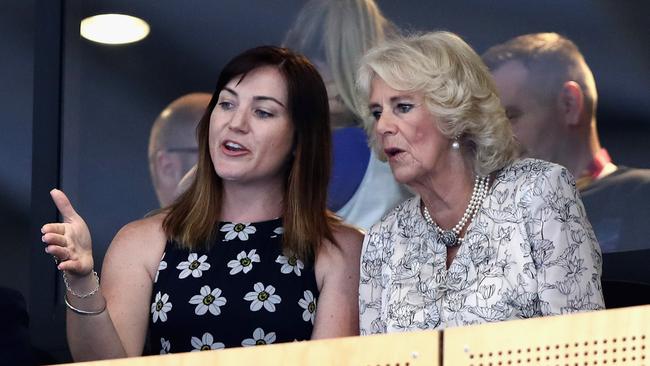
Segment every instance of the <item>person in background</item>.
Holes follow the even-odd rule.
[[[396,180],[410,187],[417,195],[397,206],[369,230],[362,249],[360,288],[360,331],[365,334],[433,329],[600,309],[604,307],[600,279],[602,262],[600,250],[571,175],[564,167],[541,160],[517,158],[518,148],[489,72],[477,54],[457,35],[447,32],[433,32],[393,40],[370,50],[361,61],[358,84],[372,122],[368,129],[374,131],[377,150],[386,154]]]
[[[3,329],[0,333],[0,364],[7,365],[36,365],[37,361],[45,361],[36,357],[42,354],[33,349],[30,342],[29,327],[29,318],[24,297],[18,290],[0,286],[0,317]],[[48,361],[54,362],[50,358]]]
[[[176,99],[163,110],[156,119],[152,127],[149,140],[148,155],[150,172],[153,186],[161,208],[165,207],[172,203],[180,192],[178,186],[181,179],[197,162],[198,154],[198,148],[196,138],[196,128],[212,96],[207,93],[191,93]]]
[[[575,177],[588,215],[603,253],[650,249],[650,226],[646,220],[650,215],[650,169],[635,169],[614,164],[606,149],[602,147],[597,130],[596,109],[598,97],[594,77],[578,47],[569,39],[556,33],[536,33],[519,36],[489,48],[482,57],[492,72],[502,103],[511,122],[514,133],[524,148],[526,155],[554,162],[566,166]]]
[[[356,98],[355,82],[357,65],[362,55],[370,48],[396,33],[396,29],[382,14],[375,2],[371,0],[311,0],[304,5],[284,40],[283,45],[306,55],[316,65],[326,84],[329,101],[330,115],[333,131],[333,171],[328,190],[328,207],[350,224],[367,229],[396,205],[412,195],[406,188],[395,181],[386,162],[380,160],[384,155],[377,155],[368,148],[368,137],[362,127],[362,106]]]
[[[105,256],[101,280],[93,270],[92,247],[88,228],[61,190],[52,190],[51,195],[62,215],[64,222],[45,224],[42,229],[46,252],[57,258],[66,283],[67,332],[71,353],[76,361],[141,355],[149,332],[149,347],[155,353],[173,353],[354,335],[358,334],[358,267],[362,233],[344,224],[326,209],[326,192],[330,166],[330,130],[326,88],[315,67],[304,57],[283,48],[264,46],[245,51],[231,60],[221,72],[214,92],[197,130],[199,154],[195,177],[186,191],[172,204],[158,213],[126,225],[115,237]]]

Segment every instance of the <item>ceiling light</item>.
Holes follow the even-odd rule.
[[[127,15],[119,14],[103,14],[86,18],[81,21],[80,28],[80,33],[82,37],[95,42],[107,44],[123,44],[135,42],[143,39],[149,34],[150,28],[148,24],[143,20],[139,18]]]

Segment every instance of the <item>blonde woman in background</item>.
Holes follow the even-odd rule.
[[[373,0],[311,0],[303,7],[284,41],[284,45],[306,55],[316,65],[326,84],[329,99],[330,115],[333,132],[333,171],[328,190],[328,207],[349,223],[365,229],[377,221],[391,208],[411,196],[409,191],[395,181],[387,164],[379,160],[377,155],[368,148],[367,136],[362,127],[362,111],[366,108],[356,99],[355,80],[358,63],[365,52],[395,33],[395,28],[382,14]]]

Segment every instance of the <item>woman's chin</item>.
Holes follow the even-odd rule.
[[[408,185],[413,181],[414,177],[410,172],[400,171],[398,170],[400,169],[394,170],[391,168],[392,172],[396,182],[397,182],[404,185]]]

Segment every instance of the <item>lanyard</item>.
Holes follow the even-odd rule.
[[[608,164],[611,164],[611,158],[608,153],[606,149],[601,148],[587,168],[584,172],[582,176],[576,180],[576,185],[579,190],[583,190],[588,186],[601,175]]]
[[[602,173],[607,164],[611,163],[611,158],[610,156],[605,148],[601,148],[587,168],[586,172],[583,176],[588,176],[593,179],[597,179]]]

